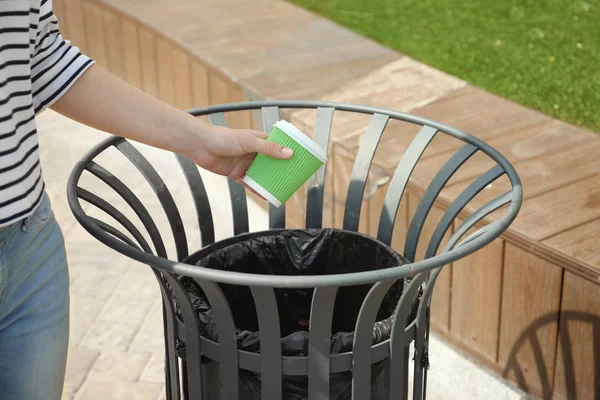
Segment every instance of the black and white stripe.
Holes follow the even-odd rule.
[[[34,211],[42,198],[44,187],[40,162],[35,116],[59,99],[93,62],[61,36],[58,22],[52,11],[52,0],[0,0],[0,226],[4,226],[26,217]]]

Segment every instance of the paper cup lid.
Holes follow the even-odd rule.
[[[277,127],[283,131],[288,135],[322,162],[326,164],[327,158],[327,153],[314,141],[295,126],[287,121],[281,120],[273,124]]]

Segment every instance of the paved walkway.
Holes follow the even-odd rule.
[[[66,202],[65,187],[68,175],[76,161],[95,144],[104,138],[104,134],[71,121],[51,111],[46,111],[38,119],[45,177],[56,214],[65,234],[70,265],[71,297],[71,337],[64,399],[92,400],[97,399],[107,400],[164,399],[162,320],[158,287],[149,269],[125,258],[96,241],[75,222]],[[428,391],[429,399],[521,399],[522,395],[464,358],[435,337],[431,344],[431,372]],[[218,205],[214,215],[218,238],[230,235],[231,222],[227,215],[228,203],[221,201],[211,203]],[[263,229],[267,227],[267,214],[255,204],[250,204],[251,229]],[[226,187],[222,178],[206,174],[207,186],[218,189],[209,193],[210,198],[224,199]],[[168,158],[164,156],[150,160],[159,164]],[[161,154],[156,150],[146,149],[149,156]],[[183,179],[175,175],[168,183]],[[183,190],[185,186],[175,184],[176,190]],[[170,171],[165,164],[163,171]],[[113,160],[107,159],[108,166]]]

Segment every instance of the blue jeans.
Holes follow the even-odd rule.
[[[69,324],[69,277],[63,235],[51,209],[49,198],[45,193],[43,201],[33,215],[0,231],[0,399],[5,400],[59,400],[62,394],[68,346]]]

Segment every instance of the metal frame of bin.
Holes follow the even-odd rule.
[[[385,383],[389,399],[404,399],[408,398],[409,346],[414,341],[414,366],[413,399],[425,399],[427,375],[427,342],[429,335],[429,310],[435,281],[444,266],[469,255],[498,238],[516,218],[523,200],[521,181],[513,166],[497,151],[479,139],[459,130],[432,120],[387,109],[330,102],[302,101],[258,101],[220,105],[189,110],[193,116],[208,116],[212,124],[226,126],[225,113],[246,110],[261,110],[264,131],[269,132],[280,116],[280,109],[317,109],[313,139],[327,150],[335,110],[372,115],[357,155],[347,193],[343,225],[344,230],[358,231],[361,208],[368,175],[376,150],[390,118],[422,126],[397,167],[387,191],[378,227],[377,240],[390,245],[397,212],[412,172],[432,139],[440,132],[465,142],[437,173],[425,191],[408,226],[404,255],[412,263],[383,270],[320,276],[275,276],[230,272],[197,267],[183,262],[189,255],[186,236],[181,215],[163,180],[146,158],[129,142],[119,137],[111,137],[95,147],[76,164],[68,181],[68,202],[77,220],[90,234],[109,247],[152,268],[162,292],[165,342],[167,399],[202,399],[206,384],[201,378],[205,359],[218,361],[220,370],[220,399],[239,399],[239,369],[260,373],[263,399],[282,399],[282,376],[307,376],[310,400],[328,399],[330,373],[352,371],[352,399],[363,400],[371,399],[371,364],[386,360]],[[315,288],[311,308],[308,357],[282,357],[280,347],[272,345],[281,341],[274,288]],[[141,200],[114,174],[97,163],[95,157],[114,146],[132,162],[154,190],[168,218],[177,253],[177,261],[168,259],[161,233]],[[415,261],[416,250],[424,223],[439,194],[456,171],[477,152],[483,152],[497,164],[484,172],[453,201],[441,219],[430,240],[423,260]],[[329,346],[334,299],[340,286],[373,284],[359,311],[352,352],[330,355]],[[259,324],[261,350],[259,354],[238,351],[232,314],[218,283],[248,286],[253,293]],[[176,154],[194,199],[203,246],[212,245],[215,239],[213,220],[206,190],[196,165],[186,157]],[[195,278],[209,299],[219,331],[219,344],[199,336],[197,317],[183,287],[177,278],[178,274]],[[390,287],[400,279],[411,276],[412,280],[402,297],[396,310],[391,338],[372,346],[372,330],[381,301]],[[146,240],[137,226],[109,202],[78,186],[83,172],[92,173],[119,194],[138,216],[151,242]],[[512,186],[510,190],[484,205],[461,223],[440,252],[442,240],[457,217],[470,201],[487,186],[503,175],[507,176]],[[322,228],[326,164],[308,183],[306,228]],[[245,188],[229,179],[235,236],[258,234],[250,233]],[[79,200],[92,204],[116,220],[122,227],[116,227],[87,215]],[[269,208],[269,229],[285,229],[285,207],[277,208]],[[466,233],[480,223],[491,213],[509,205],[501,218],[484,226],[463,239]],[[176,338],[185,343],[185,360],[179,360],[176,351]],[[407,321],[411,307],[418,296],[420,301],[416,319]],[[170,286],[181,309],[181,317],[176,316],[168,288]],[[125,229],[133,240],[119,229]]]

